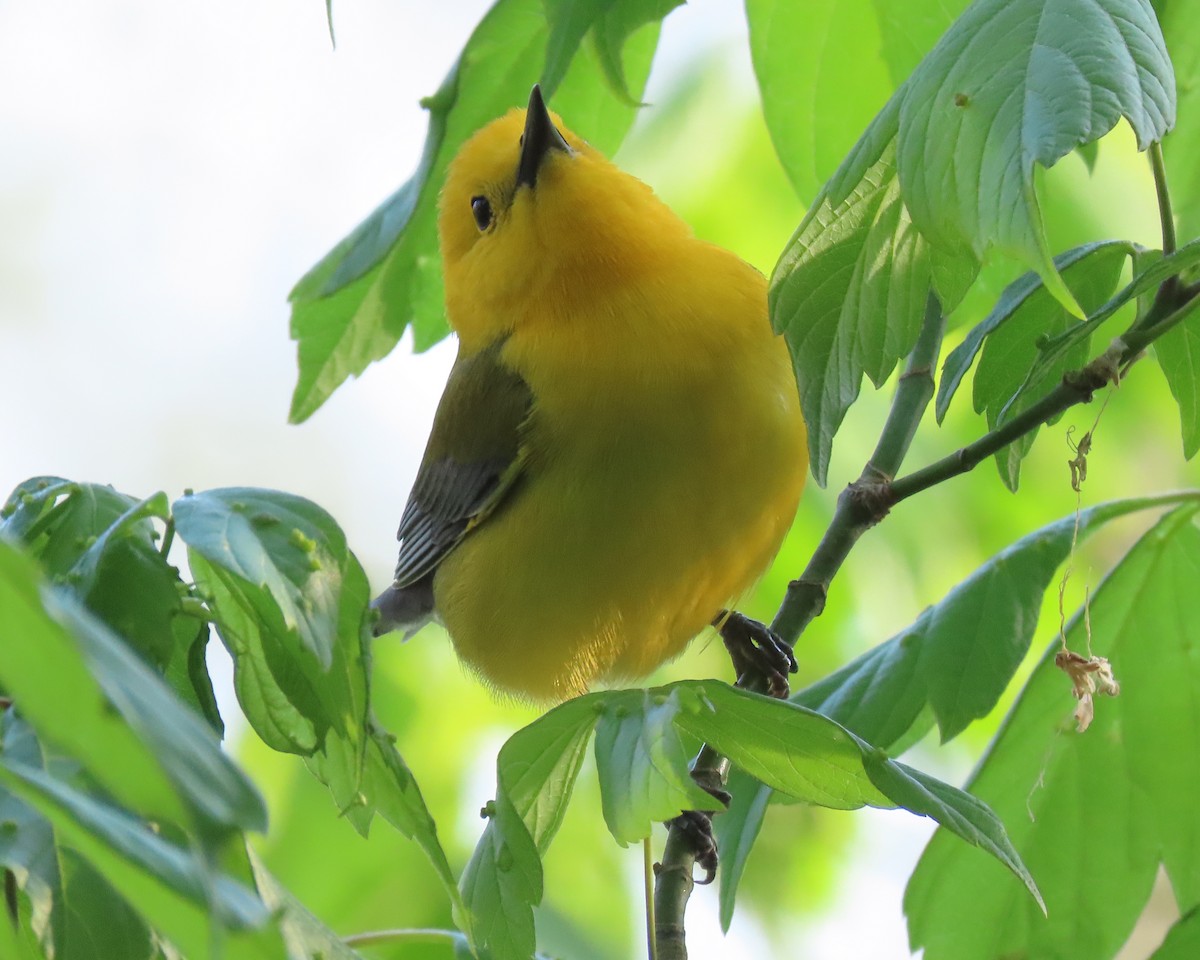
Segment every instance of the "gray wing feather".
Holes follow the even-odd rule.
[[[512,486],[521,470],[521,432],[532,406],[532,396],[523,379],[499,360],[502,342],[467,358],[460,354],[451,373],[434,422],[434,426],[413,490],[403,513],[397,536],[401,544],[392,586],[400,589],[430,575],[471,528],[486,518]]]

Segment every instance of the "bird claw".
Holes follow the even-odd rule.
[[[701,885],[710,885],[715,877],[719,862],[718,849],[712,826],[713,811],[701,810],[685,811],[665,825],[670,829],[675,828],[681,830],[688,843],[696,862],[705,872],[705,879],[693,881]],[[695,769],[690,772],[694,782],[719,802],[722,808],[727,809],[732,801],[732,795],[725,789],[719,773],[714,769]]]
[[[756,676],[763,678],[769,695],[778,699],[787,699],[790,691],[787,675],[798,671],[798,665],[792,649],[768,627],[735,611],[729,612],[723,611],[714,622],[731,657],[739,685],[744,685],[744,678]]]
[[[683,812],[665,824],[670,829],[678,829],[682,831],[695,857],[695,863],[705,871],[705,878],[693,880],[697,885],[707,885],[712,883],[715,878],[719,861],[718,850],[712,826],[712,812],[691,810]]]

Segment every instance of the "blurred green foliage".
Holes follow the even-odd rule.
[[[1035,444],[1023,469],[1021,494],[1012,496],[989,464],[902,505],[858,546],[834,585],[826,610],[802,640],[798,685],[825,675],[902,627],[988,557],[1041,525],[1073,512],[1067,428],[1077,436],[1092,427],[1098,405],[1074,409]],[[739,80],[735,49],[701,50],[642,113],[615,160],[646,181],[705,238],[722,244],[768,272],[804,211],[772,147],[758,102]],[[483,823],[474,814],[493,789],[492,757],[508,733],[535,717],[530,709],[498,703],[454,662],[448,643],[433,626],[404,646],[376,647],[376,710],[397,737],[433,811],[457,811],[455,824],[438,821],[453,863],[464,864]],[[377,831],[368,844],[354,843],[350,871],[365,878],[358,891],[329,890],[323,869],[304,852],[313,846],[332,852],[349,837],[346,827],[323,821],[328,797],[293,767],[278,791],[268,791],[268,804],[284,803],[263,854],[299,896],[340,930],[394,926],[402,900],[405,925],[446,925],[449,911],[424,883],[410,881],[428,869],[410,845]],[[536,914],[544,948],[573,958],[632,956],[641,938],[638,852],[620,849],[594,827],[600,822],[599,792],[586,766],[562,830],[547,857],[548,895]],[[776,955],[787,955],[801,926],[839,894],[856,826],[854,818],[811,807],[771,806],[764,830],[784,841],[759,843],[750,857],[733,923],[761,924]],[[1152,178],[1127,129],[1120,126],[1099,145],[1094,170],[1070,155],[1042,177],[1043,213],[1052,250],[1119,236],[1153,247],[1159,239]],[[1108,405],[1097,430],[1083,504],[1195,484],[1195,471],[1181,460],[1176,407],[1154,365],[1142,363]],[[831,461],[829,490],[810,485],[783,550],[742,610],[768,619],[828,524],[837,490],[855,476],[874,444],[890,395],[890,385],[866,393],[849,413]],[[1115,520],[1082,546],[1066,593],[1069,612],[1145,527],[1145,519]],[[995,254],[952,318],[948,349],[989,310],[1004,286],[1022,272],[1021,264]],[[986,432],[984,418],[962,403],[952,405],[942,429],[920,431],[908,458],[914,466],[940,457]],[[991,714],[939,752],[918,745],[918,763],[952,777],[982,751],[1015,693],[1015,685]],[[729,675],[721,644],[702,639],[650,681]],[[1043,600],[1035,651],[1057,631],[1058,600],[1052,589]],[[440,957],[439,948],[407,947],[380,957]],[[261,746],[248,739],[243,750],[252,769],[268,761]],[[1063,713],[1071,713],[1064,679]]]
[[[142,605],[178,628],[159,650],[159,635],[106,593],[91,598],[109,626],[124,630],[145,663],[129,673],[172,706],[180,696],[212,721],[211,689],[191,658],[197,641],[196,604],[205,603],[246,670],[253,661],[256,698],[295,722],[287,738],[233,724],[235,753],[266,801],[271,829],[251,841],[267,872],[320,923],[285,906],[284,930],[295,951],[330,943],[336,934],[402,926],[452,928],[455,917],[446,884],[467,865],[486,823],[479,809],[496,794],[496,753],[515,731],[532,723],[539,712],[520,704],[501,702],[456,662],[437,627],[412,641],[369,646],[363,640],[363,575],[339,531],[323,511],[297,542],[290,526],[261,552],[271,563],[297,545],[314,564],[275,584],[275,606],[263,606],[259,581],[232,576],[257,545],[231,560],[203,547],[212,530],[201,525],[189,539],[185,506],[179,532],[193,550],[194,591],[158,555],[152,521],[167,517],[162,495],[140,503],[94,486],[68,501],[65,520],[82,525],[40,559],[45,575],[67,578],[86,551],[109,545],[94,538],[126,511],[132,511],[113,537],[114,560],[137,571],[158,605]],[[748,4],[751,21],[758,24],[752,45],[760,83],[767,92],[766,114],[732,62],[732,47],[701,51],[640,111],[616,158],[652,185],[701,235],[733,250],[769,273],[804,214],[864,125],[903,80],[962,4],[923,4],[906,21],[888,3],[814,4],[807,16],[766,0]],[[821,679],[912,622],[1000,549],[1083,506],[1196,484],[1195,468],[1181,458],[1179,407],[1155,364],[1143,360],[1103,402],[1074,409],[1041,434],[1022,465],[1020,495],[1011,494],[991,462],[898,506],[880,527],[865,536],[834,583],[824,614],[804,633],[797,688]],[[395,345],[402,327],[413,320],[424,346],[442,334],[436,265],[427,258],[437,176],[469,130],[545,69],[563,82],[556,106],[567,121],[606,146],[620,142],[634,112],[619,94],[639,94],[657,37],[632,4],[553,6],[554,22],[541,18],[540,6],[502,0],[487,22],[504,37],[522,39],[515,47],[490,38],[481,27],[473,53],[501,57],[506,82],[470,100],[478,115],[441,130],[412,185],[386,201],[373,225],[330,254],[294,292],[297,328],[322,329],[331,319],[321,298],[334,278],[355,286],[373,286],[391,262],[390,246],[411,218],[426,229],[414,263],[393,263],[416,287],[408,291],[413,314],[394,318],[349,360],[330,361],[336,341],[313,365],[302,344],[302,382],[294,417],[303,419],[347,376]],[[636,956],[642,937],[640,851],[620,848],[601,826],[607,811],[591,751],[543,867],[545,898],[535,911],[540,950],[578,960]],[[212,752],[209,733],[188,727],[180,737],[133,715],[122,757],[144,770],[133,785],[115,779],[107,785],[134,815],[174,821],[152,851],[170,859],[202,851],[221,863],[187,864],[207,881],[249,884],[252,867],[229,850],[227,830],[260,825],[256,796],[210,755],[211,769],[224,774],[210,785],[189,780],[177,763],[180,742]],[[733,930],[741,923],[762,932],[774,957],[796,953],[798,929],[845,889],[848,852],[853,848],[856,818],[806,806],[770,806],[763,838],[746,860]],[[1155,195],[1145,158],[1122,125],[1102,140],[1094,154],[1066,156],[1050,170],[1030,173],[1039,184],[1047,247],[1052,252],[1115,237],[1151,248],[1161,245]],[[829,489],[810,487],[778,559],[740,609],[768,620],[829,523],[837,490],[859,474],[885,418],[894,377],[850,408],[828,460]],[[51,884],[88,883],[87,914],[113,916],[118,949],[158,957],[163,947],[113,892],[118,889],[152,921],[204,941],[194,927],[198,895],[182,873],[176,897],[154,913],[113,859],[112,876],[94,884],[87,863],[69,848]],[[1200,35],[1183,13],[1184,0],[1158,0],[1181,88],[1181,130],[1165,146],[1183,241],[1197,225],[1198,180],[1193,155]],[[1061,601],[1052,586],[1042,600],[1032,659],[1016,668],[1018,682],[1032,674],[1038,651],[1058,634],[1060,608],[1074,610],[1151,522],[1137,513],[1105,524],[1070,559]],[[986,433],[993,410],[976,414],[961,393],[938,430],[930,411],[908,457],[910,467],[926,464]],[[937,749],[923,741],[912,750],[916,763],[954,782],[993,737],[1020,684],[951,745]],[[977,280],[951,314],[947,352],[984,318],[1023,262],[992,249]],[[53,828],[70,836],[91,798],[62,792],[65,802],[21,766],[12,718],[5,727],[8,771],[4,783],[23,799],[41,789],[46,836]],[[1059,722],[1071,714],[1070,684],[1041,663],[1008,737],[1032,710],[1050,717],[1054,762],[1068,763],[1071,745]],[[1169,606],[1189,589],[1188,570],[1195,571],[1195,528],[1170,542],[1171,580],[1141,630],[1183,636]],[[336,738],[306,730],[309,687],[319,687],[332,662],[345,675],[345,698],[330,708],[345,724]],[[778,94],[787,88],[786,42],[822,52],[799,70],[801,81],[820,93],[802,105],[810,124],[781,138],[781,123],[795,122]],[[704,637],[647,683],[663,684],[680,678],[730,677],[721,645]],[[40,735],[101,760],[117,748],[86,743],[109,719],[74,732],[49,710],[30,710]],[[1012,827],[1039,758],[1026,757],[1026,768],[1003,782],[1003,770],[978,781]],[[338,652],[307,629],[309,574],[324,572],[320,595],[331,604],[317,612],[327,628],[342,632]],[[362,948],[376,958],[447,958],[446,944],[397,942]],[[1152,744],[1170,766],[1170,757],[1193,748],[1190,727],[1164,723]],[[1122,896],[1120,920],[1097,936],[1093,955],[1109,955],[1141,903],[1137,896]],[[84,679],[84,659],[65,642],[52,647],[65,675],[105,713]],[[457,83],[471,80],[471,59],[453,73],[431,103],[436,129],[460,92]],[[56,701],[13,659],[0,674],[8,691]],[[1088,480],[1078,495],[1071,487],[1072,440],[1092,431]],[[930,930],[937,904],[914,923],[914,941],[953,944],[945,955],[967,956],[952,935]],[[1141,687],[1130,710],[1154,706],[1154,663],[1132,671]],[[270,659],[259,634],[290,635],[292,660]],[[214,800],[227,802],[215,828],[212,813],[197,814],[188,804],[212,786]],[[256,923],[263,905],[241,885],[225,891]],[[425,849],[370,816],[380,795],[405,797],[405,804],[379,805],[384,819],[419,839]],[[589,36],[583,52],[570,68],[546,37],[568,44]],[[29,537],[39,515],[9,517],[10,535]],[[27,582],[27,595],[45,588],[25,559],[11,561]],[[1047,788],[1047,815],[1070,819],[1062,794]],[[1183,897],[1195,897],[1194,864],[1177,865]],[[1115,730],[1120,715],[1098,707],[1097,731]],[[267,907],[290,901],[257,875]],[[0,951],[29,951],[29,943],[8,943],[9,927],[0,921]],[[28,888],[17,898],[17,913],[28,922],[35,908]],[[1136,591],[1125,568],[1106,598]],[[62,640],[54,617],[36,622],[49,643]],[[1176,334],[1187,348],[1197,337],[1197,316]],[[923,866],[911,902],[921,901],[932,866]],[[126,689],[108,662],[109,699]],[[854,30],[852,13],[872,14],[872,30]],[[1108,266],[1126,283],[1131,276],[1123,255]],[[1095,296],[1078,298],[1087,308],[1111,291],[1113,278]],[[1195,451],[1195,424],[1184,420],[1189,454]],[[1083,749],[1103,752],[1107,742],[1093,734]],[[1071,944],[1069,924],[1045,935]],[[1180,927],[1171,942],[1186,943],[1195,923]],[[957,854],[941,837],[930,856]],[[369,298],[354,323],[382,308]],[[1008,876],[1003,897],[1025,896]],[[145,822],[121,823],[128,831],[151,833]],[[375,296],[396,295],[395,276]],[[236,501],[220,522],[237,524]],[[1145,847],[1133,850],[1142,868],[1149,864]],[[1139,897],[1148,883],[1144,869],[1136,880]],[[80,703],[62,705],[62,713],[77,716]],[[1050,887],[1069,883],[1051,870]],[[433,852],[439,839],[449,868]]]

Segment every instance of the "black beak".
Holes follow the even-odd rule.
[[[535,84],[531,92],[522,142],[522,148],[517,171],[517,186],[524,184],[534,188],[539,168],[550,150],[561,150],[570,155],[571,149],[554,125],[547,110],[539,86]]]

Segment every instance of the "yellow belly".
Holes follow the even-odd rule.
[[[748,370],[716,370],[678,382],[635,384],[572,409],[534,409],[528,468],[503,505],[444,560],[435,579],[435,603],[461,658],[497,689],[535,700],[555,700],[581,693],[594,681],[640,677],[674,656],[724,608],[748,589],[770,563],[792,520],[806,474],[806,440],[783,342],[773,340]]]

